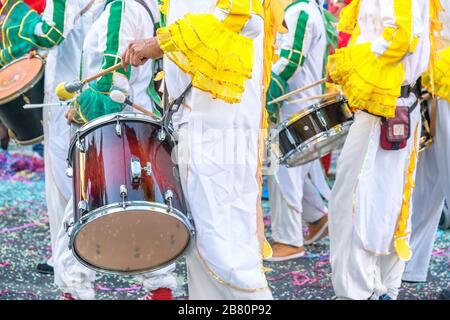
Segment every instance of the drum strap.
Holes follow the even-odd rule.
[[[156,32],[157,28],[153,14],[150,9],[147,5],[143,0],[134,0],[143,6],[149,15],[152,21],[154,27],[153,30],[153,36],[156,36]]]
[[[163,123],[166,128],[169,128],[172,116],[178,110],[180,106],[183,102],[187,94],[190,90],[192,87],[192,80],[187,87],[184,90],[180,96],[169,103],[168,100],[168,94],[165,82],[164,83],[164,108]]]
[[[84,14],[88,12],[91,7],[93,6],[96,1],[97,0],[91,0],[79,13],[75,18],[74,21],[76,21],[81,18]]]

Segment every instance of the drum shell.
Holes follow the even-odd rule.
[[[42,108],[30,109],[25,109],[22,107],[26,104],[42,104],[44,100],[44,76],[41,76],[40,80],[32,87],[27,91],[21,94],[15,99],[0,106],[0,119],[8,129],[12,131],[14,140],[23,145],[36,143],[43,139],[43,114]]]
[[[121,136],[116,134],[116,122],[111,122],[96,128],[89,132],[83,133],[79,138],[84,148],[83,153],[76,147],[71,147],[70,154],[73,175],[74,205],[74,222],[76,223],[91,211],[114,204],[122,203],[124,200],[128,203],[135,201],[142,201],[165,204],[165,191],[170,190],[173,194],[171,205],[183,213],[187,212],[186,206],[179,179],[178,169],[171,159],[171,152],[175,144],[168,133],[164,141],[158,140],[158,133],[161,129],[159,125],[136,121],[120,122],[121,128]],[[132,158],[139,159],[141,169],[151,163],[151,173],[149,176],[143,169],[141,173],[141,179],[139,183],[132,183],[131,163]],[[88,211],[78,210],[81,201],[85,201]],[[121,195],[121,186],[124,186],[127,194],[125,198]],[[72,142],[72,146],[77,144]]]
[[[299,117],[295,120],[290,120],[286,126],[279,131],[279,147],[281,154],[285,155],[294,150],[301,144],[313,139],[316,135],[329,130],[353,119],[353,115],[345,102],[341,100],[335,102],[322,105],[316,108],[312,107],[312,111],[304,116]]]

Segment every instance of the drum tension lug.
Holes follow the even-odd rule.
[[[139,158],[138,158],[134,156],[131,159],[131,165],[130,163],[131,173],[131,180],[132,184],[139,184],[141,180],[141,166]]]
[[[160,142],[164,141],[166,137],[166,133],[164,129],[165,128],[160,128],[162,129],[159,129],[157,133],[157,137]]]
[[[79,151],[83,153],[86,151],[85,148],[84,143],[84,139],[78,139],[76,143],[76,146]]]
[[[88,204],[86,200],[81,200],[80,202],[79,200],[78,206],[78,210],[80,214],[83,214],[90,210],[89,209]]]
[[[126,202],[125,200],[128,195],[127,189],[125,185],[121,185],[120,188],[120,195],[122,198],[122,206],[125,210],[126,206]]]
[[[132,184],[140,184],[142,176],[142,171],[145,171],[146,176],[151,176],[152,174],[152,167],[150,162],[147,162],[145,166],[141,168],[141,164],[139,158],[134,156],[131,159],[131,165],[130,163],[131,173],[131,180]]]
[[[172,190],[168,189],[169,190],[166,190],[164,194],[164,198],[165,202],[168,207],[167,212],[170,213],[172,212],[172,204],[173,194]]]
[[[64,229],[66,233],[68,232],[70,228],[74,225],[74,221],[72,217],[68,223],[68,221],[64,221]]]
[[[115,129],[117,136],[121,137],[122,133],[121,125],[119,120],[119,116],[117,116],[117,120],[116,124]]]
[[[73,168],[69,166],[68,166],[66,170],[66,175],[67,177],[72,178],[73,176]]]

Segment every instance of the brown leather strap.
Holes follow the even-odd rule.
[[[435,98],[433,98],[431,102],[430,121],[430,134],[432,138],[434,138],[436,134],[436,130],[437,112],[437,99]]]

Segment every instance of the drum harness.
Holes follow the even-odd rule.
[[[183,102],[186,96],[192,87],[192,80],[187,87],[183,91],[179,97],[170,102],[169,103],[168,97],[168,93],[167,88],[164,81],[163,86],[164,86],[163,93],[163,107],[161,111],[163,111],[162,126],[171,132],[173,132],[173,129],[171,125],[171,119],[173,114],[178,111],[180,106]],[[155,22],[154,16],[149,8],[146,3],[142,0],[134,0],[141,4],[145,9],[148,13],[155,27]],[[160,68],[162,64],[162,59],[157,59],[156,62],[157,66]],[[156,36],[156,29],[158,28],[154,27],[154,31],[153,36]]]

